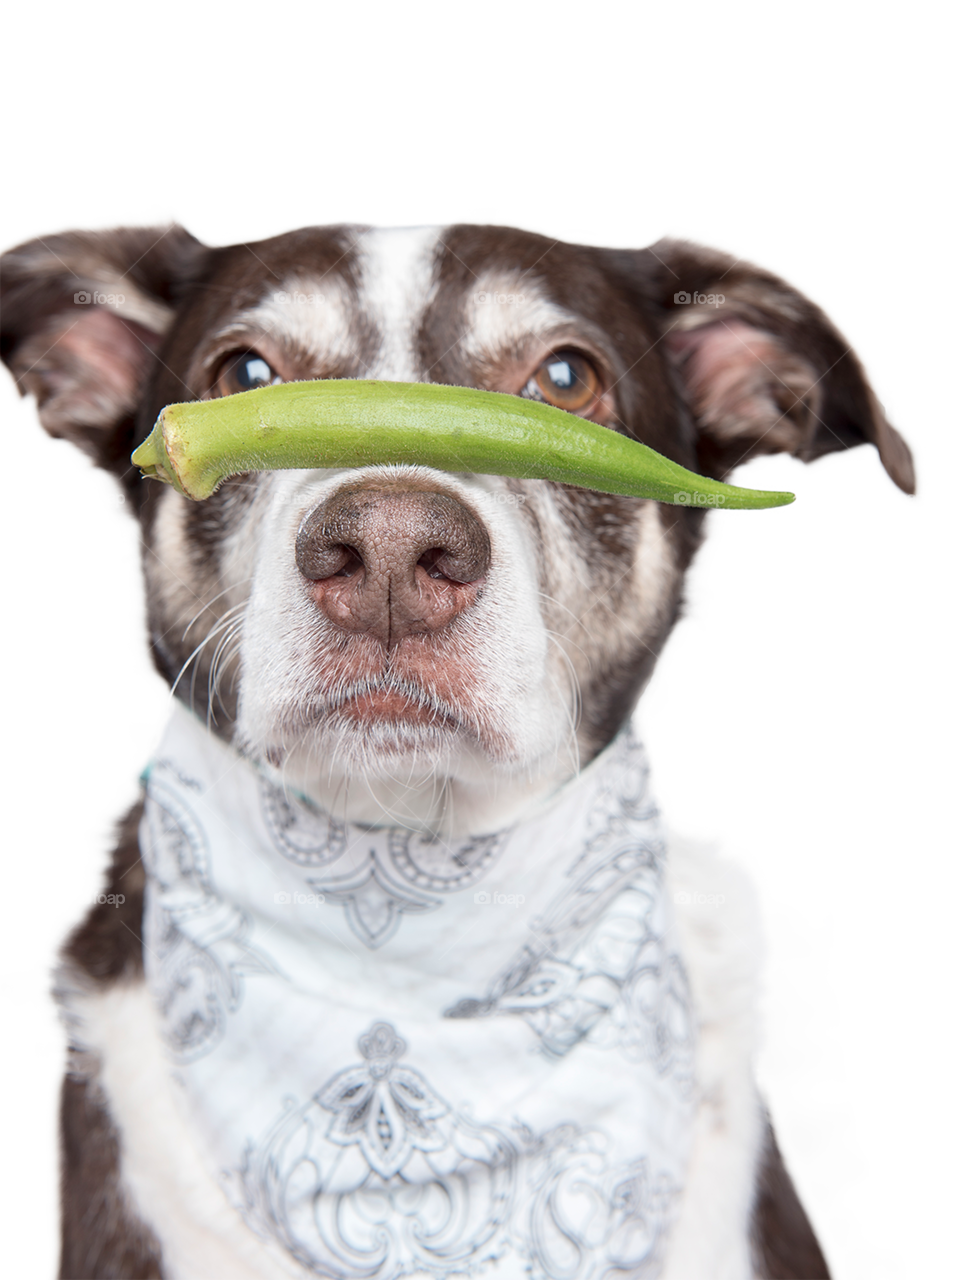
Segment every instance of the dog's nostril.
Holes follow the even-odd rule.
[[[425,570],[432,579],[453,579],[453,575],[447,571],[450,566],[444,562],[450,560],[446,549],[441,547],[435,547],[428,550],[418,559],[417,564]]]
[[[298,541],[296,560],[301,572],[309,579],[317,581],[336,576],[348,577],[364,566],[362,558],[356,549],[346,544],[333,542],[329,543],[317,538],[310,540],[304,540],[302,544]]]
[[[434,547],[425,552],[417,561],[417,565],[425,570],[432,579],[448,581],[460,585],[464,585],[478,581],[486,572],[488,565],[486,555],[478,555],[474,549],[462,548]]]
[[[365,567],[362,557],[355,548],[344,545],[337,549],[342,552],[344,561],[341,567],[335,570],[331,576],[349,577]]]

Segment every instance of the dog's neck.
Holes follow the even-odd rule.
[[[580,763],[575,749],[565,749],[521,773],[493,770],[483,762],[461,761],[455,769],[438,768],[426,770],[415,764],[398,766],[394,772],[316,772],[309,776],[302,770],[267,770],[278,784],[291,786],[340,821],[369,826],[395,826],[448,839],[503,828],[537,813],[557,790],[579,773]]]

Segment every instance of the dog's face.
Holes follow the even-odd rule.
[[[124,483],[142,520],[152,643],[157,665],[185,701],[300,790],[363,821],[383,816],[450,829],[498,823],[597,753],[628,716],[679,611],[682,578],[700,539],[704,512],[533,481],[400,467],[258,473],[234,478],[203,504],[139,479],[127,460],[164,404],[299,379],[360,377],[466,385],[543,399],[640,440],[686,467],[719,478],[756,453],[788,451],[805,459],[870,440],[897,484],[912,491],[910,452],[885,420],[848,347],[818,310],[775,277],[693,246],[666,242],[641,252],[570,246],[518,231],[464,226],[438,230],[307,229],[253,245],[207,250],[180,229],[66,235],[13,250],[4,260],[4,358],[39,403],[43,426],[80,444]]]

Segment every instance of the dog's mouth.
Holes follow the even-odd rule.
[[[455,728],[459,720],[451,712],[393,689],[376,689],[354,695],[341,703],[337,709],[341,717],[354,720],[360,724],[378,722],[401,722],[426,726]]]
[[[427,759],[438,753],[445,758],[458,742],[498,754],[503,750],[495,732],[462,707],[432,691],[414,679],[389,675],[346,682],[313,697],[275,727],[267,742],[245,747],[275,767],[286,768],[302,757],[311,762],[320,757],[351,761],[367,770],[378,760]]]
[[[394,677],[360,681],[339,690],[325,702],[324,711],[326,715],[361,725],[386,722],[452,730],[464,727],[464,712],[413,680]]]

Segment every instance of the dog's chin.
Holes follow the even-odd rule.
[[[421,708],[408,714],[394,703],[369,697],[319,722],[314,729],[280,749],[271,747],[259,754],[279,784],[304,796],[339,819],[372,826],[400,826],[451,839],[504,828],[519,817],[575,768],[573,753],[560,751],[530,765],[501,741],[490,742],[474,727],[427,715]]]
[[[340,684],[319,683],[308,698],[265,697],[262,684],[241,700],[235,742],[242,753],[266,766],[280,784],[305,796],[339,818],[370,824],[396,823],[438,832],[496,829],[540,791],[577,769],[576,743],[569,737],[570,716],[532,701],[527,714],[495,697],[479,698],[470,689],[428,688],[423,682],[394,673]]]
[[[320,720],[313,729],[279,748],[271,746],[262,754],[283,786],[297,791],[341,819],[376,825],[388,824],[440,830],[451,780],[484,772],[483,754],[474,734],[423,708],[404,708],[394,696],[370,694],[359,698]]]
[[[282,729],[253,751],[281,773],[285,782],[312,797],[329,793],[330,784],[339,778],[382,779],[411,786],[464,773],[472,775],[485,763],[493,767],[503,756],[503,743],[451,708],[426,704],[395,689],[370,689],[343,699],[335,709],[319,711],[311,721]]]

